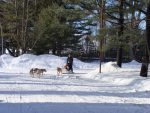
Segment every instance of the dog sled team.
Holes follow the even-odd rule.
[[[57,74],[58,76],[63,74],[63,72],[73,73],[73,66],[72,68],[73,62],[73,58],[70,53],[68,56],[66,65],[62,67],[57,67],[56,72],[57,70]],[[48,71],[46,69],[32,68],[29,73],[31,73],[29,74],[33,77],[38,76],[40,78],[42,75],[43,77],[44,72]]]

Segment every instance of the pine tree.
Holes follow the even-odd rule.
[[[44,8],[39,15],[39,19],[37,23],[37,33],[38,33],[37,37],[39,40],[37,43],[35,48],[32,48],[37,51],[38,49],[38,54],[47,53],[48,53],[49,49],[52,49],[53,54],[54,54],[58,53],[56,54],[60,55],[62,50],[67,47],[71,46],[71,45],[76,43],[79,40],[76,40],[73,34],[74,34],[74,29],[72,25],[70,22],[72,18],[75,19],[72,16],[70,8],[69,10],[64,7],[63,5],[59,6],[58,4],[53,4],[49,6],[47,7],[49,8]],[[73,13],[75,14],[76,13],[72,12]],[[42,49],[41,47],[42,45]]]

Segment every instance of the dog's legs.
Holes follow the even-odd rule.
[[[42,72],[42,76],[44,76],[44,72]]]
[[[34,73],[33,74],[32,72],[31,77],[34,78]]]
[[[60,76],[63,74],[60,72],[58,72],[57,75]]]
[[[58,71],[57,73],[58,77],[60,74]]]
[[[41,75],[42,74],[38,74],[39,79]]]

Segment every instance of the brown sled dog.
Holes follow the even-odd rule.
[[[69,67],[66,65],[62,68],[61,67],[57,67],[57,73],[58,77],[60,75],[62,75],[64,68],[66,72],[66,69],[67,71]]]

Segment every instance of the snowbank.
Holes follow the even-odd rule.
[[[4,72],[8,72],[23,73],[30,72],[28,71],[32,68],[44,68],[48,70],[51,69],[56,69],[56,67],[63,67],[66,63],[66,61],[67,57],[60,57],[53,55],[48,55],[48,54],[36,56],[37,55],[25,54],[18,57],[13,57],[9,55],[3,54],[5,55],[0,56],[0,63],[1,73],[2,71]],[[97,66],[97,64],[95,63],[93,64],[89,63],[85,63],[75,58],[74,57],[74,61],[73,68],[78,69],[87,69],[96,68]]]
[[[114,71],[112,72],[117,71],[120,69],[117,65],[116,62],[109,62],[102,65],[102,72],[111,72]]]
[[[138,62],[134,60],[132,60],[132,61],[128,63],[124,63],[123,65],[123,69],[124,68],[130,69],[128,67],[130,66],[131,69],[137,69],[137,67],[140,68],[141,67],[141,63]]]
[[[101,69],[101,74],[106,73],[115,72],[120,70],[120,69],[116,64],[116,62],[109,62],[102,64]],[[99,67],[94,70],[85,75],[86,78],[96,78],[99,74]]]
[[[134,60],[132,60],[132,61],[127,64],[137,65],[142,64]]]

